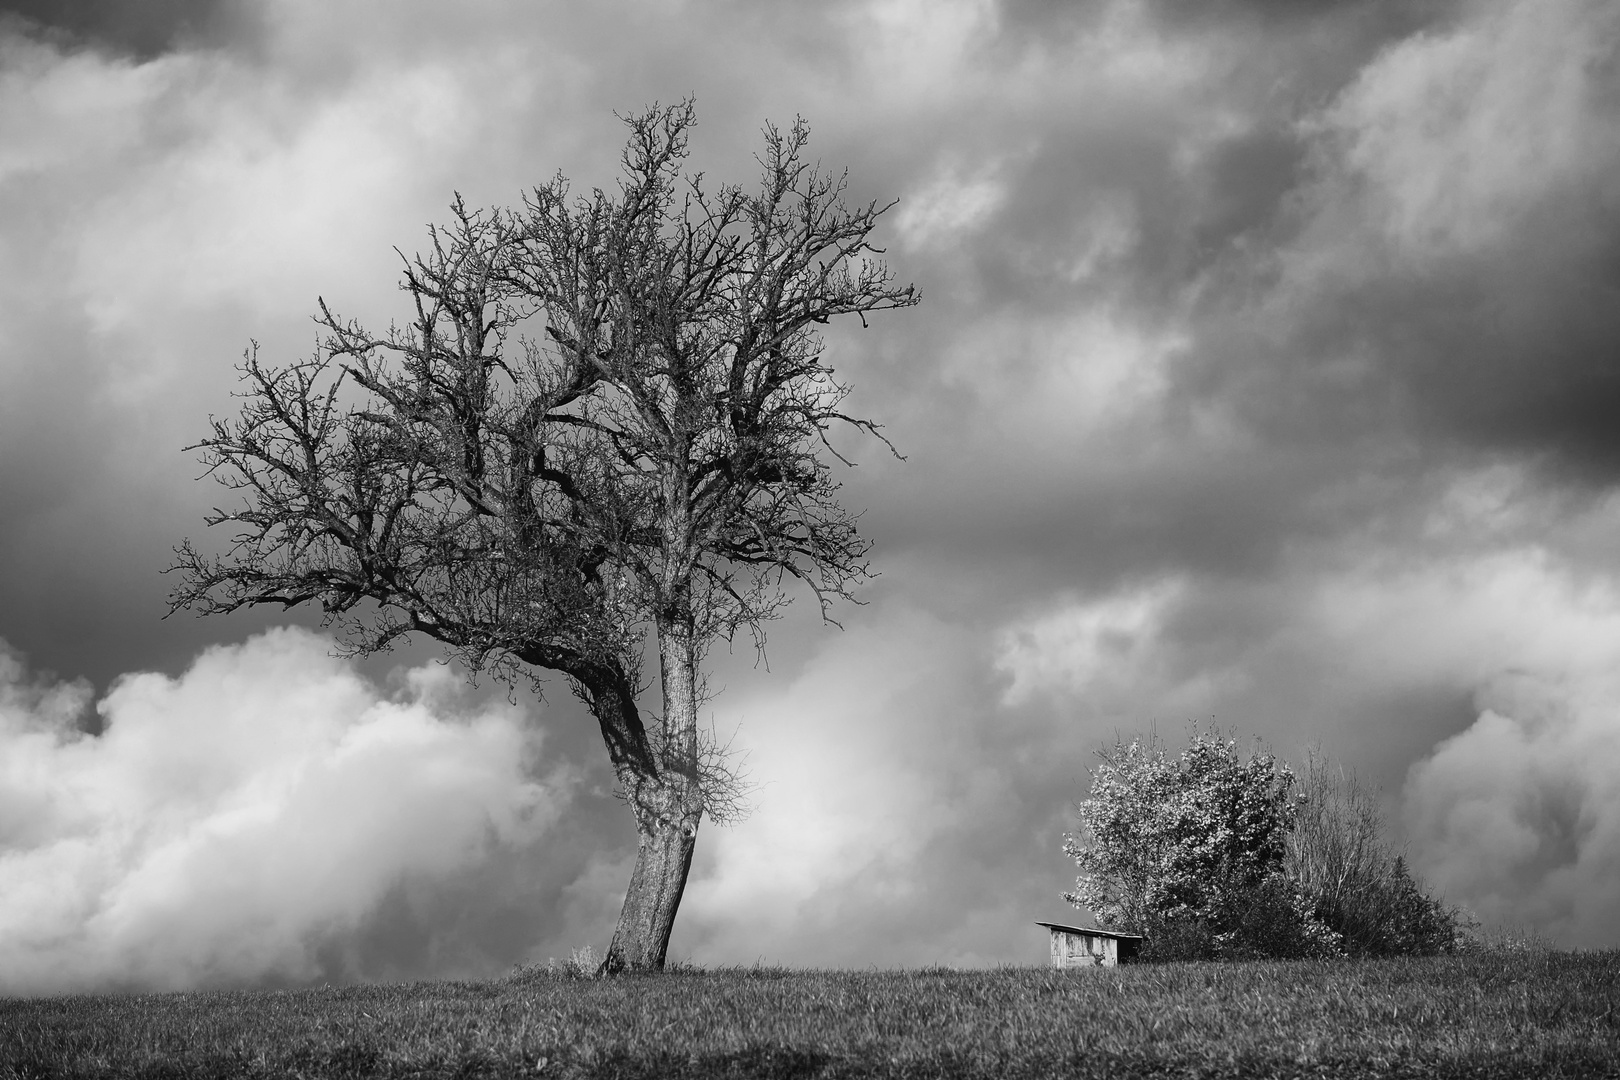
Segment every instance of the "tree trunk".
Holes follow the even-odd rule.
[[[638,856],[615,932],[602,967],[603,972],[654,971],[663,969],[677,909],[683,894],[695,846],[697,823],[695,816],[689,821],[656,819],[638,824]]]
[[[638,855],[618,923],[601,970],[607,973],[663,969],[669,940],[688,875],[703,810],[703,797],[699,781],[697,727],[697,650],[690,614],[658,619],[658,629],[664,717],[655,740],[660,773],[656,777],[638,778],[634,788],[627,787],[638,824]]]

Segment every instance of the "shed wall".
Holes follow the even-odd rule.
[[[1097,966],[1112,967],[1118,964],[1118,941],[1114,938],[1063,931],[1052,929],[1050,940],[1052,965],[1059,967]]]

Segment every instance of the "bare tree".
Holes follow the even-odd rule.
[[[618,190],[575,197],[562,175],[533,191],[518,211],[469,211],[458,197],[450,226],[430,230],[431,250],[405,261],[412,320],[379,336],[319,305],[326,341],[311,359],[277,370],[246,354],[242,412],[195,446],[218,479],[245,495],[239,508],[215,510],[207,524],[236,524],[234,542],[222,557],[179,546],[172,606],[219,614],[252,605],[319,603],[355,653],[371,653],[412,632],[435,638],[470,668],[510,679],[561,672],[594,714],[638,831],[638,856],[604,969],[661,969],[703,814],[723,819],[736,808],[736,790],[719,756],[705,753],[698,722],[705,648],[778,615],[793,580],[813,590],[823,611],[866,576],[868,544],[838,500],[828,433],[841,425],[882,438],[875,424],[842,411],[847,390],[824,361],[818,327],[835,317],[912,306],[914,289],[897,287],[868,238],[887,205],[845,205],[845,179],[805,160],[808,127],[766,128],[759,190],[707,186],[683,171],[694,114],[690,101],[631,117]],[[642,656],[649,631],[657,648],[661,715],[643,704]]]

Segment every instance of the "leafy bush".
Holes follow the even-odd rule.
[[[1174,758],[1155,736],[1102,750],[1090,797],[1079,806],[1081,833],[1065,837],[1065,850],[1080,868],[1075,889],[1064,898],[1091,911],[1103,928],[1146,935],[1143,960],[1284,958],[1429,954],[1454,951],[1465,936],[1462,914],[1424,893],[1402,859],[1383,843],[1375,797],[1354,780],[1332,772],[1319,756],[1309,758],[1302,788],[1289,767],[1259,748],[1245,760],[1234,741],[1212,730],[1194,734],[1187,748]]]
[[[1325,957],[1339,955],[1338,937],[1312,915],[1308,897],[1282,873],[1273,873],[1261,881],[1224,891],[1224,907],[1203,917],[1150,917],[1144,929],[1147,938],[1140,956],[1145,961],[1202,960],[1216,959],[1235,960]]]
[[[1234,741],[1212,730],[1194,734],[1187,748],[1173,758],[1159,739],[1117,741],[1093,773],[1092,794],[1079,808],[1083,834],[1066,837],[1065,848],[1080,870],[1070,902],[1089,908],[1104,927],[1147,935],[1145,959],[1324,955],[1337,950],[1332,933],[1311,918],[1309,901],[1283,874],[1287,834],[1294,820],[1293,773],[1270,753],[1257,752],[1245,760]]]

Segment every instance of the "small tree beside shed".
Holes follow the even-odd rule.
[[[1064,898],[1091,911],[1102,926],[1117,934],[1144,935],[1148,957],[1167,958],[1311,955],[1334,952],[1332,933],[1315,921],[1302,895],[1282,876],[1287,836],[1296,814],[1292,771],[1268,752],[1242,757],[1234,741],[1213,730],[1196,734],[1182,753],[1173,757],[1158,739],[1115,744],[1094,772],[1091,796],[1079,805],[1082,833],[1066,837],[1065,849],[1080,869],[1075,889]]]

